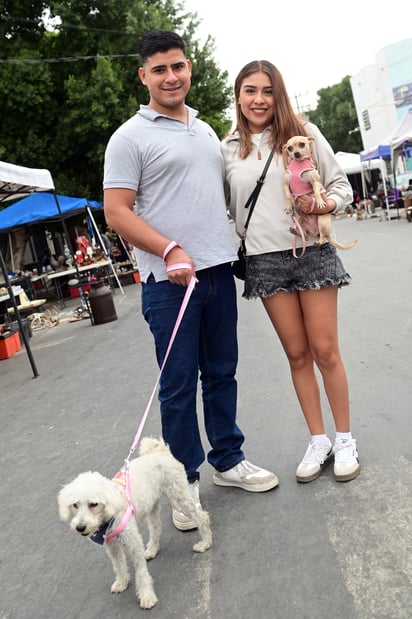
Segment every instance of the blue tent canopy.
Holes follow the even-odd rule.
[[[391,158],[391,150],[389,142],[388,143],[384,143],[376,146],[372,148],[367,151],[362,151],[360,154],[361,161],[366,161],[381,158]]]
[[[391,143],[394,141],[405,133],[412,130],[412,108],[409,108],[397,126],[382,142],[367,150],[363,150],[360,154],[361,161],[366,161],[379,158],[390,160],[392,155],[391,150]]]
[[[71,197],[59,195],[55,195],[51,193],[36,192],[16,202],[12,205],[0,212],[0,232],[6,232],[25,224],[33,223],[44,220],[56,220],[61,217],[56,201],[57,198],[62,215],[66,217],[74,215],[87,207],[94,209],[102,208],[102,201],[90,201],[85,198]]]

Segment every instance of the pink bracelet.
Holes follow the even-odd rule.
[[[193,269],[193,264],[189,263],[181,262],[183,263],[176,263],[169,265],[166,266],[166,271],[168,272],[173,270],[184,269]]]
[[[166,259],[166,258],[170,251],[176,247],[182,248],[181,247],[177,242],[173,241],[168,244],[163,253],[162,258],[165,263]]]

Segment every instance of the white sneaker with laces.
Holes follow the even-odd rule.
[[[311,440],[309,444],[302,460],[299,464],[296,471],[296,480],[303,483],[305,482],[309,482],[319,477],[325,464],[329,461],[333,454],[332,443],[318,444]]]
[[[360,472],[360,467],[358,454],[356,446],[356,440],[352,438],[353,439],[340,439],[335,442],[333,450],[334,454],[334,473],[336,481],[349,481],[357,477]]]
[[[243,460],[234,467],[224,472],[215,471],[213,475],[213,480],[216,485],[223,486],[238,487],[245,490],[253,492],[262,492],[267,491],[278,486],[279,481],[275,473],[269,471],[253,464],[247,460]]]
[[[186,531],[196,529],[197,527],[196,523],[189,517],[182,512],[172,509],[172,517],[173,523],[176,528],[181,531]],[[190,490],[196,503],[196,505],[201,506],[199,494],[199,481],[195,481],[194,483],[190,484]]]

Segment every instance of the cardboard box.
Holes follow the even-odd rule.
[[[17,331],[8,331],[0,335],[0,359],[6,359],[12,356],[21,349],[21,344],[19,334]]]

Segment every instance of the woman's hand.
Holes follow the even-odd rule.
[[[296,201],[296,205],[298,209],[304,213],[309,214],[311,213],[317,215],[325,214],[332,212],[336,208],[336,204],[335,200],[324,197],[323,199],[325,204],[325,208],[320,208],[317,206],[315,198],[312,194],[305,195],[299,196]],[[321,195],[324,196],[324,194]]]

